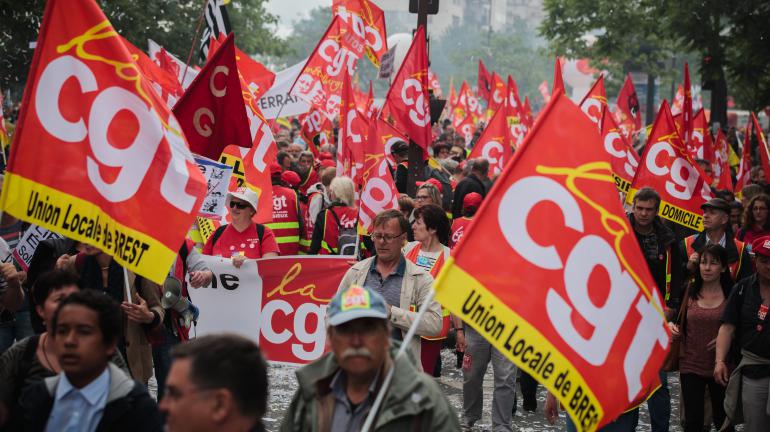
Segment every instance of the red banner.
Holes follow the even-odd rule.
[[[490,173],[494,176],[500,175],[506,163],[510,161],[513,154],[512,148],[514,141],[507,120],[510,109],[504,105],[494,114],[490,122],[481,134],[470,154],[468,158],[476,158],[481,157],[489,160]]]
[[[619,192],[626,194],[629,190],[631,183],[635,176],[639,162],[639,158],[635,150],[631,147],[606,106],[602,110],[602,115],[601,132],[604,148],[610,157],[610,161],[615,184]]]
[[[720,128],[718,128],[714,148],[714,161],[712,165],[713,176],[715,180],[714,188],[717,190],[726,190],[733,191],[733,186],[729,162],[729,152],[728,148],[729,144],[724,136]]]
[[[701,109],[694,115],[691,141],[688,150],[694,159],[702,159],[710,162],[714,162],[714,147],[709,129],[708,121],[705,114],[705,110]]]
[[[83,1],[75,8],[68,1],[48,0],[25,91],[1,199],[3,210],[16,217],[97,247],[113,256],[121,266],[162,284],[208,188],[189,151],[179,124],[156,93],[111,25],[94,1]],[[153,217],[147,217],[150,206]]]
[[[386,27],[384,14],[382,10],[370,1],[364,0],[334,0],[332,5],[334,13],[348,23],[353,30],[365,43],[367,56],[373,64],[379,68],[382,55],[388,51],[387,42]]]
[[[354,75],[356,63],[363,53],[364,49],[364,42],[350,27],[345,20],[335,16],[325,33],[308,59],[292,88],[290,93],[307,101],[313,106],[323,111],[331,119],[336,119],[339,114],[344,70],[350,76]]]
[[[750,173],[752,167],[751,154],[751,141],[750,141],[752,126],[751,121],[746,124],[744,135],[744,141],[742,149],[742,153],[738,172],[735,187],[735,192],[737,196],[740,196],[743,188],[751,182]]]
[[[419,27],[415,33],[412,44],[406,54],[399,70],[386,96],[383,111],[392,116],[394,127],[406,135],[419,146],[423,148],[424,154],[427,158],[427,149],[432,141],[432,134],[430,124],[428,73],[428,62],[424,27]]]
[[[356,105],[349,76],[345,74],[343,78],[343,86],[339,128],[338,132],[337,175],[351,177],[357,185],[360,179],[360,171],[363,167],[364,151],[363,147],[367,136],[368,124],[367,118],[356,109]]]
[[[479,59],[478,67],[477,88],[477,93],[478,97],[484,99],[488,101],[490,96],[491,88],[491,77],[483,62],[483,60]]]
[[[386,131],[391,127],[385,122],[379,118],[370,120],[369,129],[363,156],[364,164],[362,175],[363,185],[359,209],[359,232],[368,233],[377,214],[388,209],[398,209],[398,192],[389,169],[389,165],[386,155],[386,149],[390,150],[388,141],[394,137]]]
[[[260,275],[262,279],[262,306],[260,319],[262,323],[259,341],[260,348],[269,361],[293,364],[305,364],[317,359],[325,352],[326,326],[326,307],[336,293],[343,276],[350,266],[346,260],[337,258],[304,257],[288,257],[260,261]]]
[[[623,86],[620,91],[617,98],[616,103],[618,109],[615,113],[617,122],[623,131],[628,140],[634,132],[641,128],[641,116],[638,99],[630,74],[628,74]]]
[[[249,148],[252,142],[249,131],[249,125],[237,67],[235,61],[234,41],[232,33],[206,64],[174,108],[174,114],[178,119],[187,138],[192,152],[214,160],[218,159],[225,147],[231,144]]]
[[[659,216],[699,232],[703,229],[701,205],[713,197],[709,186],[705,180],[705,175],[699,165],[692,160],[677,130],[667,102],[664,101],[654,123],[638,169],[627,196],[627,202],[632,204],[635,193],[641,188],[646,186],[654,188],[661,196]]]
[[[582,111],[587,115],[589,119],[600,127],[604,108],[608,107],[605,89],[603,75],[600,75],[599,77],[585,96],[579,105]]]
[[[609,164],[597,130],[576,105],[557,91],[530,134],[495,184],[434,284],[438,301],[485,337],[494,347],[545,386],[564,405],[580,431],[595,431],[646,398],[659,384],[658,375],[670,341],[660,296],[617,195]],[[501,268],[516,268],[516,272],[501,273]]]

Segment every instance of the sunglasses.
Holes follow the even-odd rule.
[[[245,209],[251,207],[250,204],[242,202],[230,201],[229,205],[231,209],[232,208]]]

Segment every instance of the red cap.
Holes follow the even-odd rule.
[[[478,193],[474,192],[470,192],[464,196],[463,201],[463,209],[472,208],[479,208],[481,204],[483,197]]]
[[[751,251],[755,254],[759,254],[770,258],[770,236],[764,236],[756,239],[752,242],[751,247]]]
[[[334,167],[336,166],[335,162],[331,159],[322,159],[320,162],[320,166],[323,167]]]
[[[287,184],[293,187],[299,186],[301,179],[297,173],[293,171],[288,170],[281,173],[281,180]]]
[[[440,181],[434,178],[431,178],[423,182],[417,181],[415,186],[419,187],[425,184],[430,184],[436,187],[439,191],[440,192],[442,192],[442,186]]]
[[[328,152],[321,152],[318,157],[320,161],[328,160],[332,160],[333,158],[332,154]]]
[[[273,162],[274,163],[271,163],[269,167],[271,176],[277,175],[282,173],[283,171],[283,167],[277,163]]]

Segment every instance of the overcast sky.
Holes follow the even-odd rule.
[[[294,21],[306,15],[308,11],[316,7],[326,5],[331,6],[331,0],[269,0],[266,7],[269,12],[277,16],[279,20],[279,36],[285,36],[291,32],[291,26]]]

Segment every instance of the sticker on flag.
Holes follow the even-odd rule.
[[[474,221],[435,281],[436,300],[487,339],[499,351],[542,384],[561,401],[580,431],[595,431],[643,400],[659,385],[658,373],[669,348],[669,336],[661,299],[617,195],[608,158],[595,125],[559,89],[486,198]],[[499,273],[501,268],[516,268],[516,272]]]

